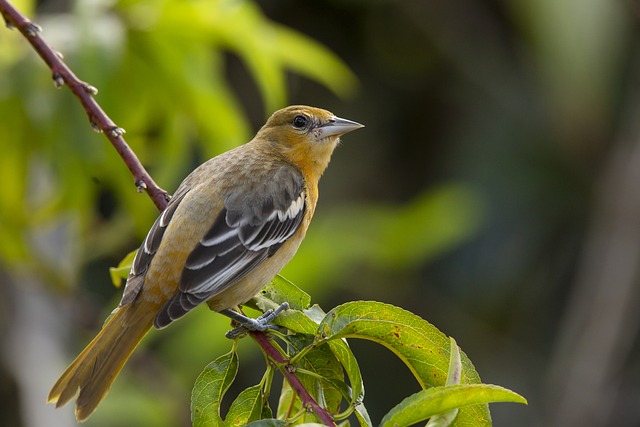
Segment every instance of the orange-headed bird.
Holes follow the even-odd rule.
[[[339,118],[328,111],[306,106],[290,106],[274,113],[250,142],[210,159],[187,176],[151,228],[134,259],[120,304],[99,333],[70,365],[50,391],[48,402],[63,406],[79,392],[76,402],[76,418],[81,421],[87,419],[101,401],[132,352],[151,327],[163,328],[205,301],[211,309],[235,318],[248,330],[264,330],[268,328],[273,314],[257,319],[248,319],[231,309],[249,300],[291,260],[304,237],[314,212],[318,196],[318,181],[328,164],[341,135],[361,127],[359,123]]]

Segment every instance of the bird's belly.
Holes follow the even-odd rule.
[[[291,259],[297,250],[302,240],[302,236],[294,236],[281,247],[273,256],[276,260],[273,262],[264,262],[254,270],[248,276],[233,284],[220,293],[214,296],[207,301],[208,306],[215,311],[220,311],[226,309],[235,307],[246,302],[256,295]]]

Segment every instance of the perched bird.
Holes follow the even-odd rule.
[[[151,228],[134,259],[120,304],[99,333],[69,366],[50,391],[47,402],[62,406],[79,393],[76,403],[76,418],[80,421],[87,419],[101,401],[132,352],[151,327],[163,328],[205,301],[211,309],[230,316],[249,329],[262,330],[268,328],[273,315],[250,320],[232,309],[249,300],[291,260],[304,237],[314,212],[318,196],[318,181],[328,164],[341,135],[362,127],[359,123],[339,118],[325,110],[304,106],[290,106],[274,113],[250,142],[210,159],[187,176]]]

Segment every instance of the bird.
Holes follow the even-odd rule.
[[[249,319],[236,310],[255,295],[293,258],[306,233],[318,201],[318,181],[328,165],[341,136],[364,126],[356,122],[338,117],[326,110],[302,105],[293,105],[274,112],[251,141],[214,157],[200,165],[184,179],[150,229],[134,258],[120,302],[97,335],[67,368],[52,388],[47,401],[59,407],[76,397],[75,414],[78,421],[84,421],[95,411],[130,356],[151,327],[162,329],[204,302],[214,311],[227,315],[249,330],[265,330],[271,327],[270,322],[286,305],[257,319]]]

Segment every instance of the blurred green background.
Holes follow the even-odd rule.
[[[499,404],[490,406],[496,426],[640,426],[640,360],[638,356],[640,225],[640,7],[636,0],[319,0],[315,1],[169,0],[20,0],[12,3],[44,27],[43,37],[61,52],[77,75],[101,90],[96,98],[116,123],[127,130],[125,137],[157,182],[170,193],[199,162],[248,140],[273,110],[294,102],[322,107],[367,126],[345,137],[321,183],[321,196],[315,220],[298,254],[282,274],[306,290],[326,310],[346,301],[361,299],[389,302],[417,313],[457,340],[486,383],[500,384],[527,396],[530,406]],[[56,411],[45,403],[47,391],[64,368],[98,330],[122,292],[111,285],[108,269],[139,245],[157,213],[149,198],[136,192],[129,173],[105,138],[92,132],[83,109],[67,89],[54,90],[49,71],[16,31],[0,31],[0,426],[75,426],[71,405]],[[199,370],[231,346],[222,336],[230,323],[202,308],[160,333],[152,332],[138,349],[87,426],[188,426],[190,389]],[[352,342],[365,378],[367,408],[375,422],[405,396],[418,390],[418,384],[393,354],[371,343]],[[263,362],[251,341],[243,340],[238,390],[259,381]]]

